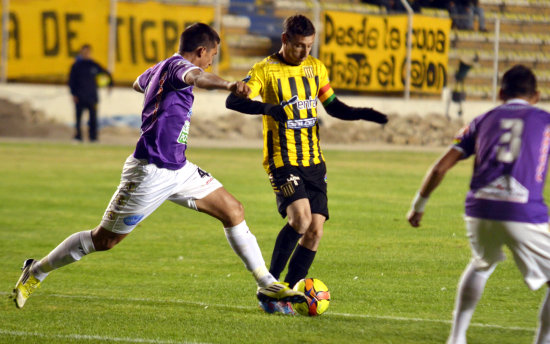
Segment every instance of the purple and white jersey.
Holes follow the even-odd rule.
[[[138,159],[144,159],[160,168],[175,170],[179,169],[185,165],[186,161],[185,151],[187,147],[187,142],[194,98],[192,91],[193,87],[183,81],[186,73],[193,69],[201,69],[178,54],[158,63],[147,70],[137,78],[138,85],[144,92],[144,101],[142,115],[141,135],[133,156]]]
[[[454,148],[463,152],[465,159],[475,153],[474,170],[465,204],[465,212],[467,216],[492,220],[534,223],[548,223],[548,211],[543,199],[543,192],[547,171],[547,163],[550,141],[550,113],[532,106],[520,99],[514,99],[476,118],[456,137]]]

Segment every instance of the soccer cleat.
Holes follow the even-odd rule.
[[[265,312],[269,314],[280,313],[286,315],[294,315],[296,314],[292,307],[292,305],[290,302],[280,301],[270,301],[264,302],[260,301],[259,304],[260,308]]]
[[[281,282],[274,282],[269,285],[265,287],[259,287],[257,293],[257,297],[260,302],[277,301],[283,301],[287,302],[296,303],[305,302],[306,298],[302,292],[296,291],[290,288],[285,284]]]
[[[22,269],[22,273],[13,291],[13,297],[17,308],[22,308],[29,297],[36,289],[40,287],[40,281],[36,279],[30,270],[34,262],[34,259],[27,259],[24,263]]]

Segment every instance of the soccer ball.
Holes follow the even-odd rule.
[[[306,278],[301,280],[295,285],[293,289],[304,293],[306,297],[307,302],[295,303],[293,305],[294,310],[300,314],[306,316],[317,316],[322,314],[328,309],[330,301],[330,293],[326,285],[321,280],[314,278]]]

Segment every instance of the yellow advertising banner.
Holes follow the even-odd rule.
[[[109,6],[109,0],[84,1],[62,0],[11,0],[9,6],[8,79],[29,80],[49,80],[54,81],[66,79],[71,65],[83,44],[88,43],[92,45],[94,50],[94,58],[105,67],[107,60],[108,30],[107,22]]]
[[[129,80],[134,81],[138,75],[157,62],[170,56],[177,52],[179,44],[179,38],[182,31],[189,25],[198,21],[210,24],[214,22],[215,10],[211,7],[185,6],[152,2],[139,3],[131,2],[120,2],[117,11],[117,29],[118,43],[116,49],[115,80]]]
[[[75,57],[83,44],[91,44],[93,51],[92,58],[105,67],[108,67],[110,0],[79,1],[69,0],[10,0],[9,8],[8,78],[23,81],[65,81]],[[154,2],[128,2],[118,1],[116,21],[116,35],[114,80],[118,83],[131,83],[146,69],[155,63],[174,54],[178,49],[180,35],[185,27],[197,21],[212,24],[216,15],[213,7],[187,6]]]
[[[407,37],[407,15],[382,16],[333,11],[324,11],[323,16],[324,27],[320,49],[320,58],[326,65],[333,88],[357,91],[388,92],[404,91],[405,85]],[[437,18],[415,14],[413,21],[411,70],[411,91],[427,93],[440,93],[447,80],[447,74],[451,21],[447,18]]]

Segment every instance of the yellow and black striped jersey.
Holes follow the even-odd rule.
[[[324,157],[320,145],[317,107],[320,106],[319,101],[325,106],[335,98],[334,92],[330,86],[327,70],[321,61],[309,55],[299,66],[286,64],[279,54],[274,54],[255,64],[249,72],[245,80],[251,89],[250,99],[260,95],[263,102],[283,105],[288,119],[286,123],[279,122],[267,115],[263,115],[263,139],[264,143],[263,154],[263,166],[268,173],[274,169],[285,165],[306,166],[318,164],[324,161]]]

